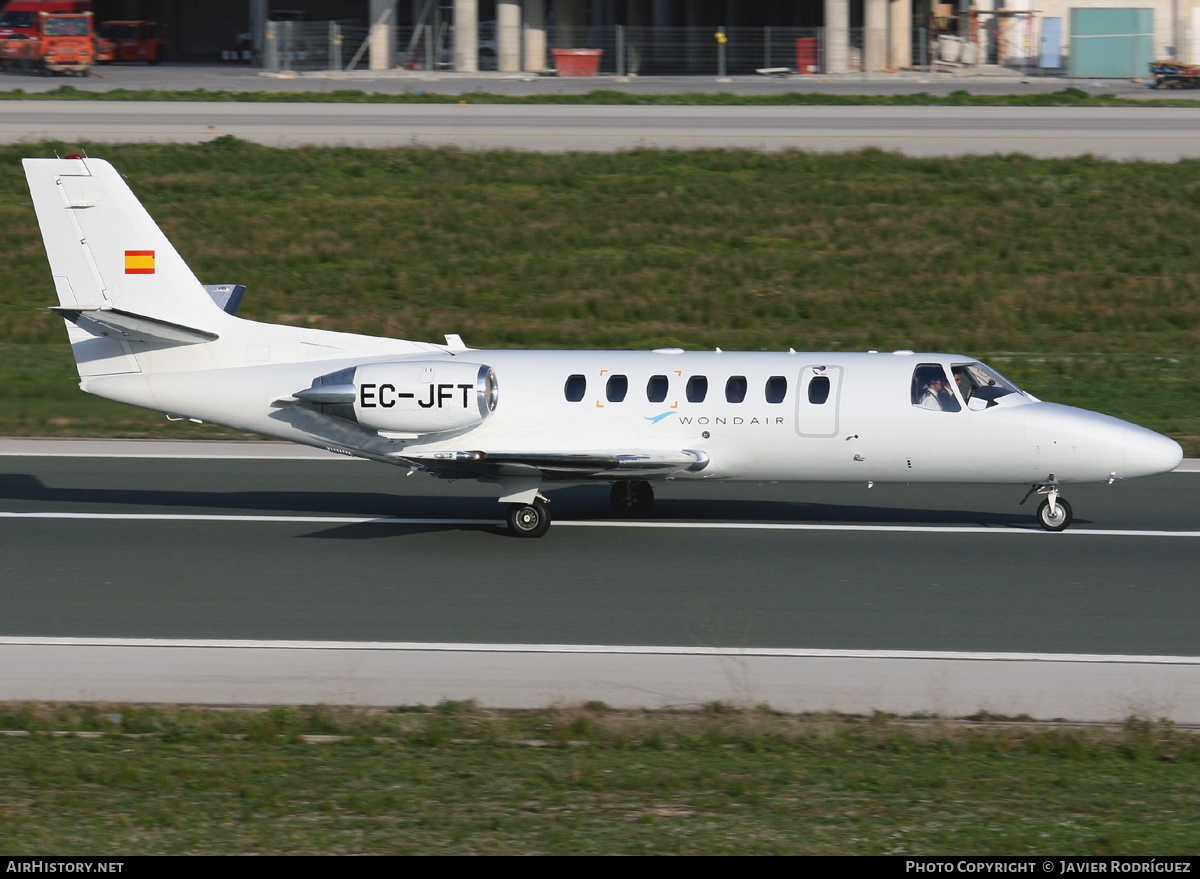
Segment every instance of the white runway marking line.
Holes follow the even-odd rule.
[[[1010,662],[1064,662],[1098,664],[1200,665],[1200,657],[1153,655],[1020,653],[997,652],[829,649],[803,648],[724,648],[720,647],[473,643],[434,642],[378,642],[224,639],[163,639],[153,638],[0,636],[0,646],[155,648],[384,651],[462,653],[484,653],[707,656],[728,657],[766,657],[895,660],[963,660]]]
[[[505,521],[498,519],[479,519],[319,516],[282,516],[219,514],[143,514],[68,512],[24,512],[0,511],[0,519],[41,519],[115,521],[169,521],[340,524],[438,525],[505,526]],[[1038,527],[974,526],[847,525],[792,523],[666,522],[598,520],[563,520],[555,523],[555,527],[637,528],[656,529],[815,531],[1044,535],[1050,534]],[[1200,531],[1179,531],[1076,528],[1057,533],[1069,535],[1147,537],[1200,537]]]

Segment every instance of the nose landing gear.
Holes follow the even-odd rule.
[[[1046,531],[1057,532],[1065,530],[1071,523],[1073,516],[1072,508],[1066,500],[1061,498],[1046,498],[1039,506],[1037,513],[1038,522]],[[1052,496],[1058,492],[1052,492]]]
[[[1038,485],[1033,485],[1022,500],[1021,505],[1033,494],[1043,494],[1047,496],[1038,507],[1036,515],[1038,522],[1043,529],[1052,532],[1060,532],[1064,530],[1071,524],[1073,517],[1073,511],[1071,505],[1064,499],[1059,496],[1059,488],[1053,481]]]

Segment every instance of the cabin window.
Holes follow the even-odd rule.
[[[698,375],[689,378],[686,387],[686,397],[689,402],[698,403],[704,401],[706,397],[708,388],[708,380],[706,376]]]
[[[811,404],[821,405],[827,402],[829,396],[831,384],[828,376],[815,376],[810,382],[808,388],[808,399]]]
[[[747,380],[745,376],[731,376],[727,381],[725,392],[727,402],[734,403],[740,403],[744,401],[747,390]]]
[[[952,365],[952,372],[956,383],[968,409],[973,410],[985,409],[997,405],[997,399],[1013,394],[1025,396],[1018,388],[998,373],[981,363],[956,364]]]
[[[919,364],[914,371],[911,391],[912,405],[918,408],[934,411],[957,412],[962,408],[954,392],[952,383],[948,379],[944,368],[939,364]]]
[[[787,390],[787,379],[782,376],[772,376],[767,381],[765,387],[765,395],[767,403],[777,404],[782,402],[786,396]]]
[[[628,378],[624,375],[614,374],[609,379],[606,386],[606,397],[609,402],[622,402],[626,397],[628,390]]]
[[[567,401],[572,402],[579,402],[583,399],[586,392],[586,379],[584,375],[576,374],[568,377],[566,381],[564,391]]]
[[[667,376],[663,375],[654,375],[648,381],[646,391],[648,401],[654,403],[659,403],[664,402],[667,396],[669,388],[669,384]]]

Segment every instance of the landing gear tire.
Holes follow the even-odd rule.
[[[552,521],[545,503],[539,499],[527,504],[519,503],[511,504],[508,511],[507,519],[509,531],[515,536],[526,538],[536,538],[546,535]]]
[[[1046,530],[1052,532],[1060,532],[1064,530],[1071,524],[1073,517],[1072,506],[1061,497],[1056,500],[1057,510],[1057,515],[1051,515],[1049,499],[1043,500],[1037,511],[1037,518],[1040,525]]]
[[[653,489],[648,482],[639,480],[623,480],[614,483],[612,489],[610,497],[612,508],[618,515],[645,515],[653,507],[654,499]]]

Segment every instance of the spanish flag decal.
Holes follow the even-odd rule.
[[[155,270],[155,252],[151,250],[125,250],[125,274],[153,274]]]

